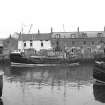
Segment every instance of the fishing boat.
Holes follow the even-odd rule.
[[[99,67],[104,69],[105,67],[105,55],[100,55],[102,56],[97,56],[99,57],[95,58],[95,66]]]
[[[79,65],[79,62],[75,59],[71,59],[73,58],[69,59],[64,57],[58,56],[34,56],[36,55],[28,57],[21,53],[22,52],[18,52],[14,51],[16,52],[11,52],[10,55],[10,60],[11,66],[24,67],[40,66],[66,66],[64,65],[68,66]]]
[[[100,54],[96,56],[95,59],[95,60],[94,64],[95,62],[94,66],[93,73],[93,78],[97,80],[98,82],[105,83],[105,54]]]
[[[104,83],[105,85],[105,69],[101,68],[97,66],[94,66],[93,73],[93,78],[97,81],[101,83]]]

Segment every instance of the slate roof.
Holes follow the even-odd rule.
[[[67,38],[71,37],[71,35],[75,34],[77,38],[79,34],[80,36],[84,33],[89,37],[97,37],[97,35],[98,33],[103,35],[105,38],[105,32],[103,31],[80,31],[79,33],[77,32],[53,32],[52,37],[54,38],[56,34],[60,34],[61,35],[61,39],[62,38],[66,37]]]
[[[19,35],[19,39],[18,40],[28,41],[33,40],[50,40],[51,38],[51,33],[42,33],[38,34],[21,34]]]
[[[19,39],[18,40],[28,41],[33,40],[51,40],[51,38],[55,38],[56,34],[60,34],[60,37],[63,38],[71,38],[72,35],[74,35],[74,37],[78,38],[83,36],[83,34],[85,34],[89,37],[97,37],[97,34],[102,34],[104,38],[105,36],[105,32],[103,31],[80,31],[79,33],[77,32],[60,32],[46,33],[41,33],[37,34],[39,33],[35,34],[21,34],[19,35]]]
[[[50,40],[51,38],[51,33],[39,33],[41,34],[37,34],[36,37],[37,40]]]
[[[105,36],[105,32],[103,31],[85,31],[83,32],[88,34],[86,35],[89,37],[97,37],[98,32],[99,33],[102,33],[103,35],[104,36]]]
[[[60,37],[63,38],[67,38],[71,37],[71,35],[75,34],[77,36],[78,33],[76,32],[53,32],[52,37],[52,38],[56,37],[57,34],[60,34]]]

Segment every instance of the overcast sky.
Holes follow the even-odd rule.
[[[0,0],[0,38],[3,37],[7,37],[15,32],[20,32],[22,29],[23,26],[23,32],[28,33],[31,23],[33,26],[31,30],[31,34],[32,32],[36,33],[39,27],[40,31],[41,32],[50,32],[50,27],[53,27],[53,30],[56,31],[76,31],[78,26],[79,26],[81,31],[88,31],[103,30],[103,29],[105,25],[105,0]]]

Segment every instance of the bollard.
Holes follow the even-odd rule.
[[[3,72],[0,72],[0,98],[2,96],[3,84]]]

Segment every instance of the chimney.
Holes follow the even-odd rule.
[[[38,34],[40,34],[40,30],[38,28]]]
[[[78,26],[77,31],[79,34],[79,28]]]
[[[19,38],[22,40],[23,40],[22,33],[21,31],[19,34]]]
[[[105,31],[105,25],[104,27],[104,33]]]
[[[80,37],[79,28],[78,26],[77,29],[77,37]]]
[[[11,33],[9,38],[11,39]]]
[[[53,28],[51,26],[51,34],[53,32]]]

